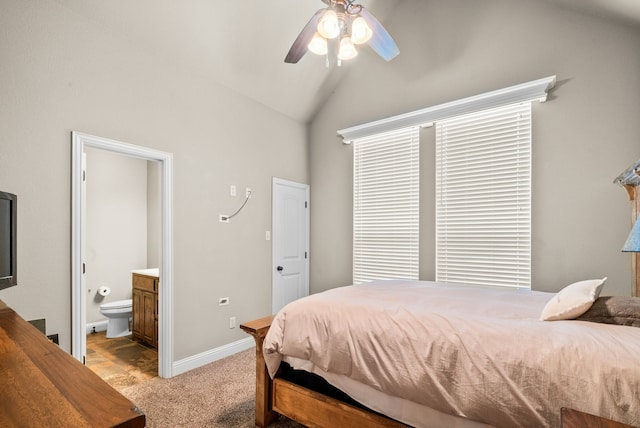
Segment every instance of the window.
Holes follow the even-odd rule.
[[[525,102],[440,121],[436,124],[436,281],[499,286],[523,287],[530,288],[531,274],[531,102]]]
[[[412,127],[365,137],[354,140],[354,193],[353,280],[355,284],[381,279],[401,278],[406,279],[418,279],[419,263],[418,257],[419,241],[419,127]]]
[[[556,75],[543,78],[347,128],[338,131],[344,143],[358,145],[354,149],[354,283],[380,278],[418,278],[418,127],[436,124],[437,141],[436,264],[436,279],[442,281],[531,288],[531,101],[545,102],[549,91],[556,85]],[[367,155],[367,142],[393,140],[394,129],[401,129],[398,133],[414,131],[415,157],[408,161],[391,160],[399,165],[412,165],[415,169],[415,196],[404,195],[408,188],[401,184],[394,188],[392,183],[376,182],[375,158]],[[393,167],[384,170],[385,159],[379,165],[381,175],[395,172]],[[379,184],[388,184],[389,191],[375,188]],[[386,196],[395,196],[404,203],[391,199],[385,202]]]

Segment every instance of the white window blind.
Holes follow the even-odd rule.
[[[354,193],[353,280],[355,284],[381,279],[418,279],[419,261],[419,128],[412,127],[361,138],[354,141]]]
[[[527,102],[488,110],[438,122],[436,126],[436,281],[459,282],[473,284],[530,288],[531,280],[531,103]]]

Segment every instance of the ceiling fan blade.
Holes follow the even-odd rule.
[[[371,38],[368,43],[373,50],[385,60],[389,61],[397,56],[400,52],[398,47],[391,36],[377,19],[366,9],[362,8],[360,14],[365,20],[373,33]]]
[[[322,15],[328,8],[323,8],[316,12],[300,33],[294,42],[285,58],[285,62],[295,64],[304,56],[308,49],[308,45],[316,32],[319,20]]]

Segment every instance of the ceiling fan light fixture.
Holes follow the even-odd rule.
[[[318,33],[322,36],[327,39],[332,39],[337,38],[340,33],[340,27],[337,14],[333,9],[328,9],[320,19],[317,29]]]
[[[319,55],[326,55],[328,52],[328,48],[327,39],[323,38],[317,31],[313,37],[311,41],[308,45],[308,49],[313,53]]]
[[[389,61],[396,57],[400,52],[394,40],[381,23],[363,5],[354,3],[359,0],[321,0],[327,6],[316,11],[296,38],[284,59],[285,63],[296,64],[309,51],[319,55],[326,55],[326,62],[328,67],[334,63],[340,66],[341,62],[356,57],[358,53],[355,46],[366,44],[385,61]]]
[[[351,39],[354,44],[363,44],[369,41],[373,33],[371,29],[367,24],[364,18],[358,15],[353,21],[351,25]]]
[[[338,54],[338,59],[343,60],[347,60],[355,58],[358,54],[358,53],[350,37],[346,36],[341,39]]]

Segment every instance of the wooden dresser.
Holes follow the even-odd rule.
[[[127,427],[140,428],[145,426],[145,416],[134,404],[115,390],[89,369],[46,338],[43,334],[0,301],[0,389],[1,393],[0,406],[0,426],[5,427]]]
[[[133,320],[132,331],[132,338],[155,348],[158,346],[158,302],[159,278],[157,269],[145,269],[132,272],[132,316]]]

